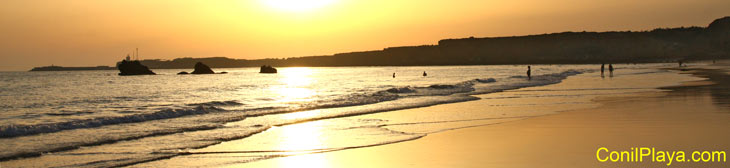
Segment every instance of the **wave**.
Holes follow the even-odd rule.
[[[108,128],[93,128],[104,126],[111,128],[130,130],[145,130],[136,132],[124,132],[120,134],[112,132],[104,132],[81,139],[73,138],[56,142],[39,142],[33,147],[5,154],[0,154],[0,158],[33,157],[45,152],[54,152],[74,149],[84,146],[90,146],[149,137],[170,136],[185,132],[179,136],[193,136],[190,134],[200,134],[207,139],[205,144],[192,145],[197,148],[222,141],[246,137],[273,126],[331,118],[335,118],[426,106],[474,100],[479,98],[464,95],[480,94],[532,86],[546,85],[559,82],[569,76],[581,73],[577,71],[566,71],[561,73],[534,76],[531,80],[519,78],[485,79],[479,78],[451,84],[436,84],[425,86],[415,86],[393,87],[370,93],[354,93],[326,100],[316,101],[302,107],[260,107],[241,110],[227,110],[219,108],[225,106],[239,106],[244,104],[237,101],[215,101],[185,105],[197,107],[178,109],[167,109],[145,114],[137,114],[115,117],[107,117],[39,125],[20,125],[0,126],[0,138],[13,138],[33,140],[66,135],[63,131],[67,131],[75,135],[81,132],[92,132]],[[225,131],[229,129],[250,129],[226,127],[222,123],[243,120],[250,117],[295,112],[316,109],[359,106],[360,105],[372,106],[377,108],[364,108],[360,111],[348,111],[344,113],[330,113],[306,118],[283,120],[277,120],[273,123],[261,122],[252,123],[250,130],[257,130],[246,134],[239,131]],[[181,149],[190,148],[190,145],[180,142]],[[195,133],[217,130],[215,134]],[[183,141],[185,138],[172,138],[172,140]],[[230,137],[224,134],[236,133]],[[183,116],[201,115],[192,117]],[[27,135],[42,134],[35,136]]]
[[[388,89],[385,91],[392,93],[411,93],[416,92],[416,90],[410,87],[402,87],[400,88],[394,88]]]
[[[489,79],[476,79],[474,80],[480,83],[491,83],[496,82],[496,79],[492,78],[487,78]]]
[[[506,82],[508,83],[503,83],[489,87],[480,89],[474,94],[483,94],[501,91],[508,90],[530,87],[549,85],[558,83],[570,76],[577,75],[586,71],[569,70],[559,73],[548,74],[532,76],[530,79],[525,76],[512,76],[507,79],[510,80],[518,80],[512,83]]]
[[[637,72],[625,74],[626,75],[642,75],[646,74],[661,73],[666,72],[669,70],[665,70],[659,69],[660,70],[651,71],[641,72]]]
[[[239,102],[235,100],[230,100],[232,101],[214,101],[203,103],[198,103],[188,104],[188,106],[237,106],[244,105],[244,104]]]
[[[369,94],[352,94],[339,97],[340,98],[322,100],[313,102],[310,106],[300,110],[307,110],[323,108],[328,108],[345,107],[363,105],[371,104],[388,101],[391,101],[404,98],[427,96],[445,96],[460,93],[464,93],[474,91],[473,84],[474,86],[474,80],[454,84],[436,84],[423,87],[406,86],[404,87],[394,87]]]
[[[61,112],[55,113],[47,113],[44,115],[59,116],[69,116],[76,115],[91,114],[95,112],[91,111],[75,111],[61,110]]]
[[[342,96],[332,99],[317,100],[297,108],[260,107],[246,110],[249,116],[254,116],[283,113],[315,109],[343,107],[363,105],[395,100],[400,98],[424,96],[445,96],[460,93],[482,94],[511,89],[557,83],[568,76],[582,73],[574,70],[569,70],[561,73],[550,74],[534,76],[531,80],[525,81],[520,81],[498,80],[493,78],[479,79],[474,79],[453,84],[435,84],[423,87],[406,86],[404,87],[395,87],[369,94],[365,93],[356,93]],[[73,129],[98,127],[108,125],[140,122],[181,117],[185,116],[205,114],[218,111],[226,111],[218,107],[233,106],[240,106],[246,104],[233,100],[229,101],[214,101],[202,103],[186,104],[195,108],[173,109],[169,108],[150,113],[128,115],[113,117],[105,117],[81,120],[45,124],[29,125],[8,125],[0,126],[0,138],[6,138],[44,133],[49,133]],[[493,88],[477,90],[474,86],[477,84],[496,84]],[[89,114],[94,112],[85,111],[77,113],[49,113],[49,115],[68,115]],[[512,78],[527,78],[524,76],[513,76]]]
[[[468,97],[464,98],[458,96],[463,96],[492,93],[507,90],[558,83],[569,76],[581,74],[581,71],[571,70],[558,73],[533,76],[531,80],[523,79],[509,79],[479,78],[465,81],[453,84],[436,84],[418,87],[414,86],[394,87],[368,94],[358,93],[342,96],[332,99],[320,100],[312,102],[300,108],[287,108],[286,110],[278,109],[280,111],[268,111],[250,112],[246,114],[249,116],[258,116],[293,112],[318,109],[348,107],[374,104],[384,102],[394,101],[403,99],[424,97],[458,95],[445,99],[440,98],[436,99],[430,99],[426,102],[415,104],[400,104],[395,106],[391,105],[385,110],[375,110],[378,112],[420,107],[439,104],[452,103],[479,99],[474,97]],[[332,116],[327,118],[338,117],[344,117],[342,116]]]
[[[217,111],[223,111],[222,109],[212,106],[207,107],[203,106],[198,106],[191,109],[166,109],[151,113],[130,115],[115,117],[104,117],[91,119],[79,120],[46,124],[30,125],[10,125],[0,126],[0,138],[6,138],[44,133],[49,133],[72,129],[86,128],[90,128],[116,124],[140,122],[178,117],[191,115],[204,114]]]

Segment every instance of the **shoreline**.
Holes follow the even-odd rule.
[[[101,160],[97,163],[105,164],[100,161],[111,160],[104,157],[118,157],[113,155],[118,155],[125,158],[124,154],[135,155],[144,155],[149,153],[142,152],[138,153],[141,149],[132,147],[127,148],[125,144],[144,142],[149,142],[155,139],[163,139],[175,136],[183,138],[174,138],[175,141],[184,141],[184,138],[190,138],[189,134],[205,134],[212,131],[207,131],[209,127],[200,127],[203,129],[199,131],[191,131],[181,134],[171,133],[173,134],[162,133],[164,134],[154,133],[150,136],[145,135],[126,139],[113,139],[109,141],[104,141],[103,145],[96,144],[86,145],[76,145],[72,144],[74,148],[65,148],[60,151],[46,152],[36,152],[38,157],[23,157],[4,160],[2,164],[5,165],[31,165],[35,163],[52,163],[51,160],[69,161],[59,163],[59,165],[66,164],[72,164],[76,162],[80,164],[85,160]],[[267,121],[263,121],[261,122],[250,125],[234,126],[230,127],[227,125],[219,127],[222,129],[211,129],[223,133],[241,134],[239,130],[251,128],[258,130],[268,128]],[[287,113],[282,114],[284,120],[300,120],[300,117],[313,117],[306,114],[309,111],[304,111],[302,112]],[[168,144],[162,144],[158,142],[151,143],[145,147],[146,149],[155,148],[162,148],[173,145],[187,143],[170,143],[173,141],[167,141]],[[90,151],[94,151],[105,148],[119,148],[119,154],[111,153],[103,153],[95,154],[95,152],[87,152]],[[236,135],[232,138],[226,137],[222,140],[218,139],[210,138],[211,144],[215,142],[236,140],[238,137],[245,138],[250,135]],[[373,107],[391,108],[393,104],[398,104],[388,100],[386,103],[378,104],[373,104]],[[435,96],[436,104],[444,103],[449,104],[448,99],[441,99],[446,97]],[[185,148],[180,148],[183,150],[192,150],[202,148],[204,148],[196,145],[190,145]],[[49,139],[60,139],[61,143],[57,140],[52,143],[63,145],[66,139],[58,138],[46,138]],[[133,126],[131,130],[138,128],[142,128],[143,124],[129,124]],[[156,159],[152,159],[138,162],[133,159],[129,159],[135,163],[144,163],[148,161],[156,161]],[[152,153],[148,155],[166,155],[167,150],[159,153]],[[88,136],[93,138],[104,136],[103,134],[92,134]],[[92,129],[74,129],[74,131],[79,132],[89,131]],[[40,134],[63,137],[62,134],[49,133],[51,134]],[[196,119],[192,117],[179,117],[181,120]],[[259,119],[264,117],[252,117],[243,122],[246,122],[257,118]],[[18,148],[21,150],[33,150],[33,147],[24,148]],[[45,147],[49,147],[45,145],[30,145],[28,146]],[[185,142],[197,143],[200,141],[196,139],[197,140],[187,141]],[[275,124],[271,125],[274,127],[285,126],[280,124]],[[313,114],[318,114],[320,110],[313,110]],[[367,108],[369,107],[358,106],[354,106],[354,108]],[[115,165],[126,165],[125,161],[120,164],[112,163]],[[337,109],[332,109],[334,113],[331,114],[337,114]],[[83,151],[84,155],[78,155],[79,151]],[[555,77],[548,73],[546,77]],[[362,109],[366,112],[374,109]],[[433,102],[431,100],[423,99],[423,101]],[[38,136],[28,136],[35,139]],[[199,139],[206,140],[207,136]],[[169,157],[165,156],[160,158],[164,159]],[[269,117],[268,118],[274,119],[278,117]],[[95,164],[98,162],[93,162],[89,164]],[[432,105],[423,105],[427,107]],[[109,128],[105,126],[100,128]],[[541,77],[535,76],[536,79]],[[414,104],[418,104],[421,102],[413,103]],[[251,123],[243,123],[247,125]],[[109,126],[113,128],[117,126]],[[208,146],[208,144],[200,146]],[[145,131],[141,131],[140,132],[145,133]],[[328,114],[322,114],[326,116]],[[126,127],[128,130],[130,127]]]
[[[492,99],[490,101],[497,110],[487,111],[492,114],[484,115],[472,120],[460,118],[454,113],[440,114],[439,110],[455,110],[451,112],[465,112],[460,115],[469,113],[475,111],[482,111],[485,106],[478,103],[480,100],[432,105],[424,107],[403,109],[386,112],[356,115],[347,117],[324,119],[321,121],[325,122],[348,120],[361,120],[366,121],[375,118],[383,119],[388,122],[383,125],[378,127],[390,131],[401,132],[409,132],[413,134],[420,134],[415,138],[411,137],[405,140],[400,140],[384,141],[380,144],[375,144],[346,146],[342,149],[330,148],[327,150],[321,150],[322,154],[326,154],[332,151],[345,151],[362,149],[374,147],[387,146],[410,142],[416,139],[421,139],[426,135],[438,135],[434,133],[457,131],[463,128],[474,127],[479,127],[483,125],[497,125],[514,121],[536,118],[553,115],[553,112],[558,112],[577,108],[582,109],[587,109],[592,108],[596,105],[582,101],[573,102],[569,105],[563,105],[561,101],[569,99],[557,98],[523,98],[524,100],[533,101],[549,101],[544,105],[540,105],[540,109],[548,112],[536,113],[530,111],[532,107],[525,108],[520,106],[533,106],[525,104],[516,104],[509,97],[528,93],[545,92],[544,88],[559,88],[549,92],[561,92],[561,94],[567,93],[580,92],[581,87],[576,90],[570,90],[576,86],[562,88],[568,79],[564,79],[561,83],[519,89],[481,95],[476,96],[485,99]],[[235,144],[236,141],[247,141],[251,139],[245,137],[245,139],[224,141],[223,144],[206,147],[199,149],[191,149],[192,152],[182,152],[181,157],[164,158],[160,160],[154,160],[141,162],[140,164],[128,165],[133,167],[142,166],[161,166],[160,163],[166,163],[181,161],[179,167],[184,167],[188,164],[198,160],[189,160],[188,156],[208,158],[218,156],[210,161],[201,166],[211,166],[206,164],[226,165],[225,162],[216,162],[215,160],[222,158],[235,158],[235,151],[229,152],[222,150],[228,147],[240,147],[241,143]],[[610,85],[622,81],[632,79],[641,79],[645,77],[644,72],[631,73],[627,74],[630,71],[619,71],[617,78],[607,77],[600,82],[586,83],[580,83],[581,85],[585,84],[600,88],[609,86],[616,87]],[[283,158],[264,159],[260,162],[269,162],[273,160],[287,159],[291,157],[308,156],[311,154],[290,154],[298,152],[296,150],[275,152],[265,151],[261,152],[259,151],[242,148],[243,153],[251,153],[248,155],[257,155],[261,156],[272,155],[272,156],[282,154]],[[323,123],[318,120],[284,125],[276,125],[271,131],[278,132],[310,123]],[[582,81],[585,76],[590,76],[591,79],[599,79],[595,73],[570,76],[569,78],[580,78],[572,81]],[[597,89],[594,93],[605,94],[617,94],[610,91],[606,91],[603,89]],[[309,136],[303,135],[296,135],[292,138],[296,142],[300,138],[306,138]],[[285,114],[294,117],[307,117],[299,115],[307,112]],[[499,110],[504,110],[509,111],[511,117],[504,117],[505,113],[500,113]],[[271,138],[257,138],[259,142],[264,142],[271,141]],[[649,89],[633,88],[636,91],[657,90],[653,88]],[[428,118],[417,118],[422,116],[443,119],[434,121]],[[245,161],[254,165],[258,165],[258,161]],[[621,88],[632,88],[631,85],[621,85]],[[576,83],[568,81],[567,85],[575,85]],[[248,125],[238,125],[233,124],[235,128]],[[343,122],[338,125],[348,125],[348,122]],[[359,137],[361,134],[351,134]],[[252,136],[259,137],[259,133]],[[63,154],[50,156],[63,156]],[[599,86],[602,83],[607,86]],[[670,85],[668,83],[658,85]],[[658,75],[647,75],[655,77]],[[412,124],[417,127],[408,126]],[[75,153],[73,152],[62,152],[65,153]],[[42,157],[36,160],[43,160]],[[518,114],[527,114],[522,116]],[[248,122],[248,119],[242,123]]]
[[[584,138],[610,145],[617,149],[631,145],[621,141],[635,141],[637,145],[653,146],[664,149],[675,147],[677,142],[686,142],[679,148],[688,149],[686,140],[676,141],[661,141],[656,138],[672,134],[657,134],[659,128],[683,130],[682,135],[689,134],[684,127],[667,125],[667,122],[676,122],[702,129],[730,128],[730,125],[715,122],[713,127],[704,127],[701,122],[693,121],[681,122],[686,112],[673,110],[671,118],[663,117],[655,110],[649,110],[639,118],[648,115],[645,122],[629,121],[626,117],[640,115],[627,111],[641,105],[637,102],[663,105],[655,108],[666,108],[666,102],[672,99],[701,96],[703,100],[693,103],[707,103],[708,91],[690,96],[686,93],[697,93],[697,89],[706,89],[716,84],[707,81],[727,83],[728,79],[717,79],[728,76],[719,70],[693,68],[679,73],[691,73],[695,76],[705,77],[710,79],[682,83],[681,85],[657,88],[671,91],[635,93],[629,97],[615,96],[602,96],[592,100],[601,104],[597,107],[574,110],[487,126],[480,126],[430,134],[417,140],[393,144],[323,153],[285,157],[254,162],[234,166],[269,167],[280,167],[283,163],[315,157],[327,158],[326,166],[337,167],[359,165],[354,167],[473,167],[506,167],[558,167],[582,165],[591,167],[610,166],[666,166],[649,162],[640,163],[598,164],[594,151],[599,147],[580,148],[565,146],[567,142],[575,142],[579,139]],[[488,152],[478,152],[481,157],[465,156],[457,157],[463,152],[473,151],[475,149],[491,149],[483,151],[497,151],[510,153],[507,155],[498,155]],[[705,149],[730,150],[730,143],[718,142],[728,138],[715,138],[715,141],[704,140],[722,147]],[[602,119],[595,111],[605,114],[630,113],[613,120]],[[713,104],[703,104],[703,109],[710,113],[718,111]],[[714,116],[709,114],[702,119],[718,120],[727,119],[727,115]],[[641,140],[628,140],[616,137],[618,135],[630,135],[639,136]],[[550,155],[565,156],[562,160],[558,158],[553,161],[539,159]],[[588,121],[576,121],[574,117],[587,118],[603,124],[597,125]],[[586,127],[607,131],[608,135],[599,135]],[[492,136],[509,138],[513,141],[492,139]],[[693,137],[712,137],[714,134],[701,134]],[[546,142],[529,141],[531,138],[549,140]],[[699,166],[713,165],[704,163],[699,164],[682,163]],[[516,158],[531,158],[519,163]],[[498,146],[509,146],[514,148],[508,150]],[[560,137],[544,132],[552,132],[565,137]],[[554,121],[563,121],[568,124],[559,124]],[[675,105],[670,107],[685,107],[689,106]],[[533,135],[518,132],[529,131]],[[536,151],[524,146],[535,147]],[[551,155],[551,150],[559,150]],[[696,151],[704,148],[691,148]],[[583,141],[583,145],[591,141]],[[381,163],[374,165],[365,163]],[[714,71],[710,75],[708,71]],[[536,124],[542,124],[539,128]],[[652,135],[647,137],[640,135]],[[574,162],[581,164],[570,164]],[[586,150],[582,152],[574,151]]]

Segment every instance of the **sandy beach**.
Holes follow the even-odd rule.
[[[687,82],[683,82],[680,86],[668,87],[652,91],[641,91],[637,93],[595,97],[592,101],[598,104],[594,108],[589,105],[576,110],[570,110],[548,115],[520,119],[510,122],[432,133],[417,140],[379,146],[321,153],[300,155],[266,160],[233,166],[258,167],[294,167],[306,165],[320,167],[625,167],[673,167],[724,167],[729,165],[725,162],[704,163],[686,162],[655,162],[645,160],[641,162],[599,162],[597,158],[597,150],[602,147],[612,150],[627,151],[635,147],[646,147],[669,151],[730,151],[730,137],[727,133],[730,128],[730,109],[728,96],[730,92],[730,80],[724,66],[713,66],[706,69],[695,69],[687,68],[680,72],[710,79]],[[485,107],[487,99],[475,101],[443,105],[386,113],[372,114],[382,118],[398,118],[397,115],[407,115],[414,112],[442,111],[456,112],[460,110],[471,111]],[[554,88],[574,84],[569,78],[563,83],[543,87]]]

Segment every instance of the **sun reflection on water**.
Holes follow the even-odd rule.
[[[286,68],[281,70],[280,73],[283,77],[280,81],[290,86],[306,86],[310,85],[313,81],[313,79],[309,76],[311,76],[315,73],[312,69],[305,67],[297,67],[293,68]]]
[[[291,120],[303,119],[307,119],[318,116],[321,111],[322,110],[308,110],[310,111],[306,111],[291,113],[289,113],[281,117],[284,119]]]
[[[302,101],[306,101],[308,98],[317,95],[316,91],[310,88],[314,80],[311,76],[316,72],[310,68],[302,67],[297,67],[295,68],[285,68],[280,71],[281,76],[280,81],[283,85],[278,86],[273,88],[281,97],[280,101],[283,102]]]
[[[322,168],[331,167],[325,155],[319,155],[313,154],[315,155],[308,154],[310,155],[302,155],[294,157],[291,157],[283,159],[283,161],[279,162],[279,166],[277,167],[295,167],[300,168],[298,167],[305,168]]]
[[[289,126],[285,129],[282,129],[279,133],[277,141],[277,145],[281,150],[292,151],[286,154],[305,154],[294,157],[287,157],[280,162],[279,161],[280,167],[327,167],[327,160],[324,156],[318,155],[306,155],[308,153],[313,149],[325,149],[327,146],[322,138],[324,138],[323,131],[324,133],[322,122],[308,122]]]
[[[294,157],[285,157],[278,163],[280,167],[329,167],[327,159],[321,155],[309,155],[306,153],[316,152],[317,149],[325,149],[328,147],[325,142],[326,135],[322,135],[324,131],[322,122],[309,122],[286,126],[286,128],[273,128],[277,129],[275,137],[272,142],[278,150],[291,151],[283,153],[286,155],[297,155]],[[313,76],[318,72],[310,68],[300,67],[294,68],[282,68],[279,72],[280,77],[279,80],[281,85],[275,86],[271,88],[279,95],[278,101],[282,103],[300,102],[305,103],[317,95],[316,90],[312,89],[316,80]],[[284,115],[282,119],[293,120],[309,118],[313,117],[319,114],[319,110],[301,111]]]
[[[304,150],[315,149],[321,149],[326,147],[322,142],[320,138],[322,135],[322,130],[321,122],[310,122],[306,123],[291,126],[281,130],[277,143],[280,149],[290,151]]]
[[[285,129],[281,129],[275,143],[278,149],[289,151],[285,153],[294,155],[299,154],[309,153],[311,149],[323,149],[328,147],[323,143],[322,126],[321,122],[308,122],[289,126]],[[281,97],[280,102],[286,102],[301,101],[306,102],[308,98],[317,95],[316,91],[311,88],[315,80],[312,76],[316,73],[313,69],[302,67],[294,68],[282,68],[279,73],[281,77],[279,81],[283,84],[273,88]],[[327,159],[319,155],[303,155],[306,157],[299,157],[288,157],[285,162],[280,162],[280,167],[327,167]],[[308,118],[318,114],[320,110],[313,110],[287,114],[285,119],[293,119]]]
[[[279,88],[275,88],[279,95],[281,95],[282,99],[281,101],[288,102],[296,100],[304,99],[315,95],[316,94],[313,90],[306,88],[299,88],[285,87],[281,87]]]

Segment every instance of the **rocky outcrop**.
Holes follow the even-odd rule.
[[[189,74],[189,73],[185,71],[182,71],[176,74],[181,75]]]
[[[215,72],[209,67],[201,62],[197,62],[194,67],[194,71],[189,74],[214,74]]]
[[[119,75],[123,76],[132,75],[155,75],[155,73],[151,71],[148,67],[143,65],[138,61],[131,61],[123,60],[117,64],[117,68],[118,68],[120,72]]]
[[[277,73],[277,69],[272,67],[273,66],[267,65],[263,65],[262,67],[261,65],[260,72],[261,73]]]

